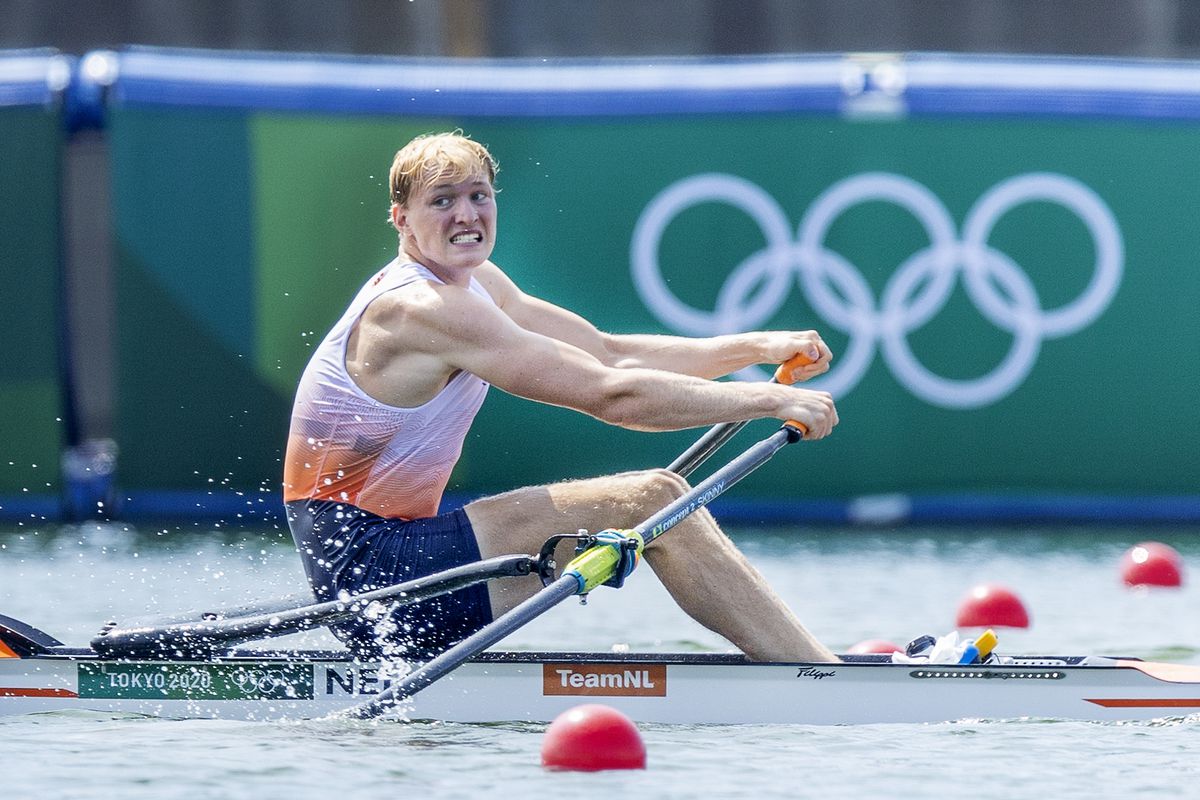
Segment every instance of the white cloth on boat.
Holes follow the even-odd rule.
[[[931,664],[959,664],[968,648],[974,644],[974,640],[969,638],[961,638],[959,632],[955,630],[937,638],[936,643],[925,651],[912,655],[900,652],[892,653],[892,663]]]

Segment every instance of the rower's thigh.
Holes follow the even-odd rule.
[[[465,507],[484,558],[513,553],[536,553],[549,536],[562,533],[575,533],[582,529],[592,533],[609,528],[631,528],[687,491],[689,486],[680,476],[665,470],[654,469],[524,488],[475,501]]]

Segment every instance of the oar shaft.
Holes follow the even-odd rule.
[[[334,623],[360,614],[363,606],[376,601],[399,605],[406,605],[444,594],[494,578],[527,575],[533,571],[533,560],[527,556],[509,555],[465,565],[339,600],[240,617],[177,623],[161,626],[139,626],[109,629],[92,639],[91,646],[101,655],[117,657],[152,656],[178,653],[200,653],[257,639],[278,636]]]
[[[685,478],[703,463],[716,451],[747,425],[749,421],[741,421],[718,424],[712,427],[698,440],[689,448],[672,462],[667,469]]]
[[[802,439],[802,432],[790,425],[785,425],[772,435],[754,445],[686,493],[634,528],[647,544],[670,529],[699,508],[706,505],[768,460],[784,445]]]
[[[516,630],[578,592],[578,582],[573,575],[564,575],[528,599],[475,633],[440,654],[386,689],[370,701],[348,711],[348,716],[361,719],[372,718],[386,712]]]

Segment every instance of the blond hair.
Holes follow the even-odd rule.
[[[499,167],[487,148],[464,135],[460,129],[452,132],[429,134],[416,137],[396,153],[389,173],[389,186],[391,203],[404,206],[415,191],[428,188],[439,183],[457,183],[479,174],[486,175],[488,182],[493,184]]]

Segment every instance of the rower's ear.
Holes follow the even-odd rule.
[[[406,210],[403,206],[393,203],[390,209],[390,219],[393,226],[399,233],[404,234],[407,225]]]

